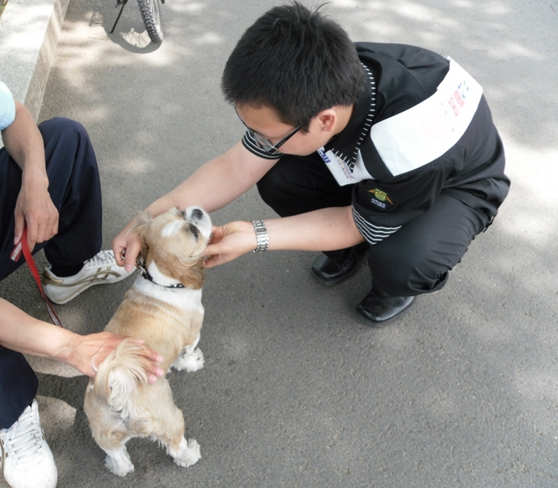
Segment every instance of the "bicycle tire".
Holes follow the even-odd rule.
[[[159,7],[159,0],[137,0],[141,16],[151,41],[155,43],[161,43],[163,39],[163,35],[160,18]]]

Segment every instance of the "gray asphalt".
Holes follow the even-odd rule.
[[[81,405],[87,379],[59,363],[30,358],[40,378],[39,400],[43,427],[59,468],[59,487],[420,487],[558,487],[558,372],[557,368],[558,218],[558,101],[557,80],[558,2],[525,0],[385,1],[333,0],[323,9],[345,27],[353,39],[418,44],[454,58],[482,83],[506,147],[512,190],[493,226],[475,240],[443,291],[419,298],[407,315],[384,329],[374,330],[359,322],[353,310],[369,289],[370,276],[366,266],[349,281],[333,289],[321,287],[310,277],[309,266],[318,253],[278,252],[246,256],[210,271],[204,290],[205,319],[200,346],[206,357],[205,369],[192,374],[169,374],[177,405],[184,411],[188,436],[200,442],[203,459],[188,469],[177,467],[161,448],[147,440],[131,440],[128,448],[137,471],[121,479],[104,468],[104,454],[92,440]],[[168,0],[162,8],[165,39],[161,46],[149,44],[134,0],[128,4],[114,34],[108,34],[117,12],[112,1],[71,0],[40,112],[40,120],[60,115],[80,120],[90,133],[97,153],[104,192],[105,248],[134,213],[175,186],[208,159],[223,152],[240,138],[244,129],[220,94],[220,76],[227,58],[239,36],[259,15],[280,2],[268,0]],[[83,334],[103,329],[131,282],[132,278],[111,287],[95,287],[57,310],[66,327]],[[0,284],[0,294],[34,315],[49,320],[28,270],[22,269]],[[253,190],[212,216],[216,224],[238,219],[270,218],[274,216]]]

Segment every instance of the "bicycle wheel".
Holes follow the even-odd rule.
[[[159,0],[137,0],[141,16],[145,25],[148,34],[152,42],[157,43],[161,43],[163,39],[163,34],[161,26],[159,8]]]

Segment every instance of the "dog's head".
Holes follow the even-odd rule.
[[[154,218],[145,213],[138,216],[136,225],[133,231],[137,233],[142,243],[141,256],[147,268],[153,261],[162,273],[179,281],[186,287],[194,289],[201,289],[205,276],[205,270],[202,253],[208,244],[212,228],[210,217],[202,208],[194,206],[188,208],[184,211],[174,208]]]

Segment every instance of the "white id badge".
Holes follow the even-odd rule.
[[[356,178],[354,177],[346,163],[341,159],[339,158],[330,150],[326,152],[324,146],[318,150],[318,154],[320,155],[327,167],[341,187],[349,184],[353,184],[357,182]]]

